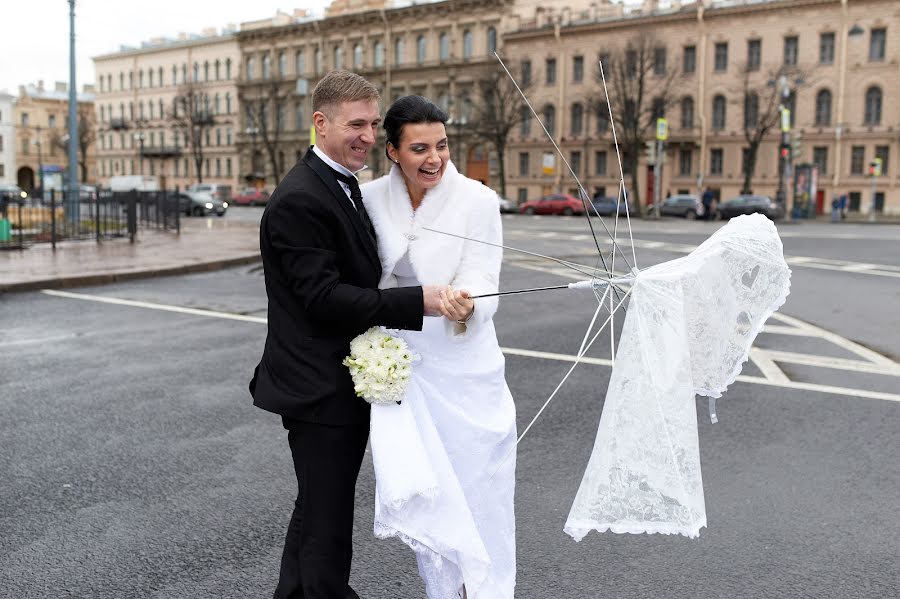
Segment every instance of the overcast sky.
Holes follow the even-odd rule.
[[[221,28],[231,23],[239,26],[240,22],[272,17],[279,8],[290,13],[295,8],[308,8],[321,15],[330,0],[217,0],[76,0],[76,77],[79,91],[85,83],[94,83],[94,71],[91,57],[118,50],[120,44],[135,45],[154,37],[163,36],[175,37],[179,32],[198,33],[208,27]],[[69,5],[67,0],[0,0],[0,21],[3,25],[0,37],[0,88],[17,95],[18,86],[43,79],[46,87],[52,88],[54,81],[69,81]]]

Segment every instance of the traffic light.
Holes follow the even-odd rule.
[[[780,156],[782,160],[787,160],[789,156],[790,152],[790,146],[786,144],[781,144],[780,147]]]
[[[647,151],[647,163],[650,165],[655,165],[656,161],[656,141],[649,141],[645,143]]]

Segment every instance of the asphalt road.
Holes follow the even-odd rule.
[[[263,346],[266,299],[258,266],[49,293],[12,294],[0,299],[0,597],[71,597],[238,598],[271,596],[295,489],[286,436],[277,418],[252,407],[245,387]],[[696,538],[592,533],[578,544],[561,531],[592,447],[610,369],[608,340],[597,345],[519,448],[517,476],[518,598],[748,597],[884,598],[900,596],[900,364],[900,227],[804,224],[780,226],[793,275],[791,297],[760,337],[743,376],[719,402],[719,424],[709,424],[704,401],[698,401],[701,451],[709,526]],[[516,400],[521,431],[569,366],[593,309],[585,297],[571,291],[506,297],[496,318],[501,345],[507,349],[507,377]],[[424,596],[411,552],[398,542],[374,540],[371,529],[374,482],[368,457],[359,480],[352,584],[363,598],[417,599]],[[578,218],[506,217],[507,244],[557,256],[590,260],[597,252]],[[635,222],[635,253],[640,267],[676,258],[706,238],[719,223]],[[501,286],[505,290],[572,281],[552,264],[507,252]],[[255,218],[250,209],[229,211],[228,218]]]

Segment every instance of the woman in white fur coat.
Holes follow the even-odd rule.
[[[451,162],[446,129],[447,114],[425,98],[409,95],[396,101],[386,113],[387,155],[394,162],[390,174],[362,186],[365,206],[375,228],[383,273],[380,286],[447,285],[442,318],[426,318],[422,331],[397,331],[421,359],[412,368],[412,379],[400,405],[372,406],[371,439],[376,478],[375,534],[381,538],[398,537],[414,550],[428,599],[512,599],[515,585],[515,525],[513,504],[515,476],[515,407],[504,377],[505,365],[492,320],[498,304],[497,298],[469,298],[497,291],[502,249],[470,240],[503,243],[497,195],[487,187],[460,174]],[[461,236],[455,237],[429,231],[425,228]]]

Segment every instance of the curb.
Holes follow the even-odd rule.
[[[56,289],[83,286],[103,285],[112,283],[139,279],[179,275],[203,272],[211,272],[231,267],[257,263],[261,262],[261,256],[258,253],[239,257],[179,266],[139,271],[125,271],[37,280],[18,283],[0,284],[0,293],[33,291],[44,289]]]

